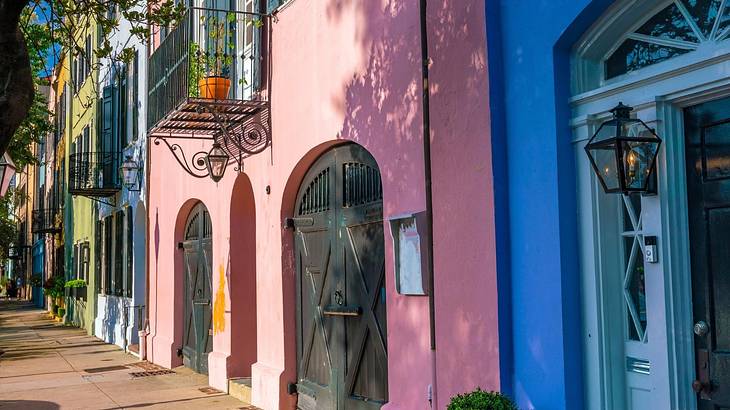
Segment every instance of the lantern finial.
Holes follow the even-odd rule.
[[[625,105],[621,102],[617,105],[617,106],[610,110],[610,111],[614,116],[614,118],[621,119],[629,119],[630,117],[630,113],[633,111],[633,107]]]

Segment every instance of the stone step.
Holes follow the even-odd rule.
[[[250,376],[245,378],[237,378],[229,379],[228,389],[231,396],[246,403],[251,403],[251,380]]]

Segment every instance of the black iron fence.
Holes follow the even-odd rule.
[[[177,26],[168,34],[150,57],[148,67],[148,124],[151,130],[171,112],[192,101],[199,102],[211,101],[223,103],[227,101],[261,101],[265,99],[260,92],[264,83],[265,64],[269,59],[265,40],[268,24],[268,17],[257,13],[199,8],[190,8]]]
[[[79,195],[95,197],[105,197],[112,196],[121,189],[121,180],[119,172],[120,160],[121,154],[117,152],[87,152],[69,155],[69,192],[73,195]]]
[[[56,233],[61,231],[62,218],[58,208],[50,208],[46,209],[32,210],[32,216],[31,229],[32,233],[36,233],[40,234],[47,233]]]

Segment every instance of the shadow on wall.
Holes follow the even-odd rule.
[[[332,107],[345,117],[338,138],[352,140],[366,148],[376,160],[380,168],[383,188],[383,214],[385,219],[394,214],[425,209],[423,154],[423,127],[420,26],[419,1],[402,2],[393,0],[382,2],[366,2],[351,0],[331,0],[328,5],[326,14],[330,23],[335,24],[354,8],[357,23],[355,37],[358,47],[364,55],[365,71],[356,72],[331,101]],[[396,406],[429,408],[424,393],[430,381],[430,351],[428,325],[428,298],[404,297],[396,295],[391,281],[387,288],[387,354],[397,359],[397,364],[389,359],[388,373],[389,383],[389,402]],[[398,383],[410,379],[415,387],[407,389],[392,388]],[[392,260],[391,248],[386,245],[386,260]],[[387,223],[384,232],[386,242],[391,240]],[[386,270],[386,275],[392,275],[392,267]],[[344,95],[344,100],[336,99]]]
[[[484,18],[484,2],[480,0],[440,0],[429,2],[428,17],[429,52],[432,59],[430,84],[432,164],[434,176],[434,226],[436,269],[451,261],[463,260],[468,269],[484,269],[480,261],[488,262],[488,256],[474,261],[474,254],[488,254],[489,248],[475,250],[476,245],[463,243],[465,237],[482,238],[484,234],[479,232],[490,220],[489,202],[491,198],[485,187],[490,181],[487,65]],[[419,2],[330,0],[325,13],[329,24],[336,25],[354,11],[356,24],[354,37],[367,65],[363,72],[358,72],[331,99],[332,107],[345,118],[338,138],[354,140],[372,153],[381,168],[384,191],[384,217],[406,211],[419,211],[425,208],[423,157],[423,112]],[[498,366],[486,370],[471,362],[475,358],[470,346],[491,357],[499,358],[498,336],[491,325],[497,323],[496,312],[476,312],[474,303],[482,298],[479,292],[495,285],[486,281],[466,290],[464,300],[450,305],[440,333],[446,340],[461,340],[462,350],[453,352],[453,358],[438,361],[439,371],[447,375],[459,375],[458,380],[442,380],[438,392],[446,396],[478,386],[499,388]],[[389,378],[396,380],[414,379],[414,369],[424,369],[424,357],[429,351],[427,320],[427,299],[393,295],[393,289],[389,286],[388,310],[399,314],[388,314],[389,341],[411,341],[407,345],[388,345],[389,353],[397,351],[398,364],[389,366]],[[416,389],[418,394],[389,392],[392,399],[421,400],[424,387]],[[482,204],[482,208],[465,213],[463,197]],[[440,300],[460,301],[452,290]],[[452,183],[449,177],[466,178],[461,185]],[[438,407],[448,402],[449,397],[439,397]],[[430,375],[419,375],[417,383],[430,379]],[[390,238],[386,226],[386,242]]]
[[[122,318],[121,316],[122,312],[119,308],[121,302],[120,298],[109,295],[107,295],[105,299],[104,316],[102,316],[101,329],[102,338],[108,343],[117,344],[115,328]]]
[[[62,408],[57,403],[45,401],[25,400],[0,400],[0,408],[10,410],[16,409],[19,410],[33,409],[34,410],[54,410]]]

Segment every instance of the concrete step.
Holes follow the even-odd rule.
[[[237,378],[229,379],[229,384],[228,386],[229,394],[237,399],[246,403],[251,403],[251,377],[245,378]]]

